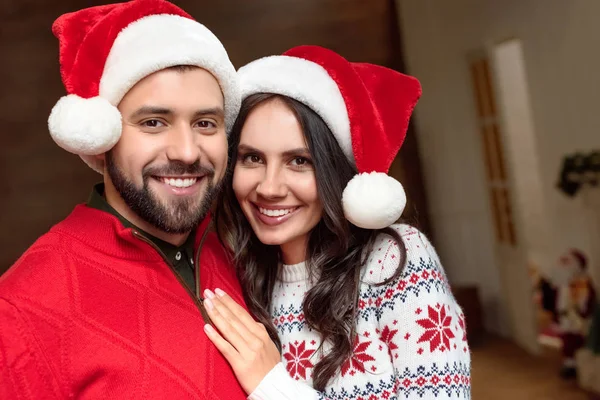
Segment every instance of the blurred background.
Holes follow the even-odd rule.
[[[236,68],[261,56],[278,54],[298,44],[316,44],[331,48],[350,60],[381,64],[417,77],[423,85],[423,96],[416,109],[408,137],[390,172],[404,184],[409,201],[404,218],[428,234],[437,248],[457,298],[465,312],[473,356],[473,399],[589,399],[600,393],[600,315],[592,289],[600,279],[600,131],[598,107],[600,103],[600,0],[173,0],[221,38]],[[64,93],[58,69],[58,44],[50,30],[52,22],[62,13],[113,1],[69,0],[1,0],[0,5],[1,92],[0,113],[5,143],[0,148],[0,179],[4,184],[0,200],[0,273],[4,272],[34,240],[70,212],[75,204],[85,201],[93,184],[101,179],[77,157],[57,148],[47,132],[47,118],[53,105]],[[582,343],[577,346],[573,367],[577,374],[564,373],[564,332],[560,325],[566,309],[575,311]],[[567,279],[560,272],[574,265],[577,272]]]

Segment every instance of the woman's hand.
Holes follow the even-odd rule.
[[[252,393],[266,375],[282,360],[277,348],[270,338],[264,326],[254,320],[252,316],[223,291],[215,288],[215,293],[207,289],[204,293],[204,305],[212,321],[218,332],[209,324],[205,325],[204,330],[209,338],[230,364],[240,384],[247,394]]]

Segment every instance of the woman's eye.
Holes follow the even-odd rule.
[[[260,162],[260,158],[256,155],[250,155],[248,156],[247,157],[248,161],[250,161],[252,163],[256,163]]]
[[[299,167],[307,166],[311,164],[310,160],[308,158],[302,157],[295,157],[292,161],[292,165]]]
[[[241,158],[243,163],[248,164],[254,164],[261,163],[261,159],[258,155],[254,154],[246,154],[248,155],[243,155]]]
[[[146,127],[152,128],[156,128],[164,125],[161,121],[154,119],[150,120],[149,120],[142,122],[142,125]]]

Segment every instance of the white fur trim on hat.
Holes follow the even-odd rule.
[[[48,121],[48,125],[51,136],[58,145],[68,151],[80,155],[95,155],[104,153],[114,146],[120,138],[122,129],[121,116],[119,110],[105,99],[100,97],[95,97],[87,99],[72,94],[61,97],[52,110]]]
[[[367,229],[381,229],[389,226],[396,222],[400,217],[406,204],[406,196],[403,187],[400,182],[386,174],[377,172],[357,174],[351,179],[344,190],[342,199],[344,212],[347,219],[356,226]]]
[[[308,106],[322,118],[334,135],[347,158],[355,165],[355,161],[352,147],[350,125],[347,109],[342,95],[338,86],[323,67],[311,61],[289,56],[271,56],[256,60],[239,69],[239,75],[242,94],[242,99],[257,93],[272,93],[288,96]]]
[[[218,81],[224,96],[225,110],[225,121],[228,133],[237,116],[241,102],[237,74],[223,45],[213,33],[201,24],[193,20],[179,16],[166,14],[158,14],[145,17],[133,22],[118,34],[108,55],[100,84],[100,96],[108,99],[110,103],[116,106],[130,89],[139,81],[150,74],[171,66],[180,65],[196,65],[212,73]]]

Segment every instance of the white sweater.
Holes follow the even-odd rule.
[[[407,225],[393,225],[401,236],[407,249],[407,260],[401,276],[387,285],[375,286],[395,273],[400,255],[399,248],[390,236],[381,235],[362,273],[357,321],[358,334],[353,353],[322,393],[312,389],[312,369],[323,354],[317,350],[321,344],[319,334],[308,327],[304,319],[302,304],[305,293],[312,287],[304,264],[283,265],[274,291],[271,313],[282,343],[282,361],[263,380],[248,399],[255,400],[308,399],[361,399],[366,400],[387,399],[470,399],[470,355],[466,337],[464,317],[452,294],[443,269],[435,250],[425,236],[414,228]],[[327,352],[330,347],[326,342],[322,351]]]

